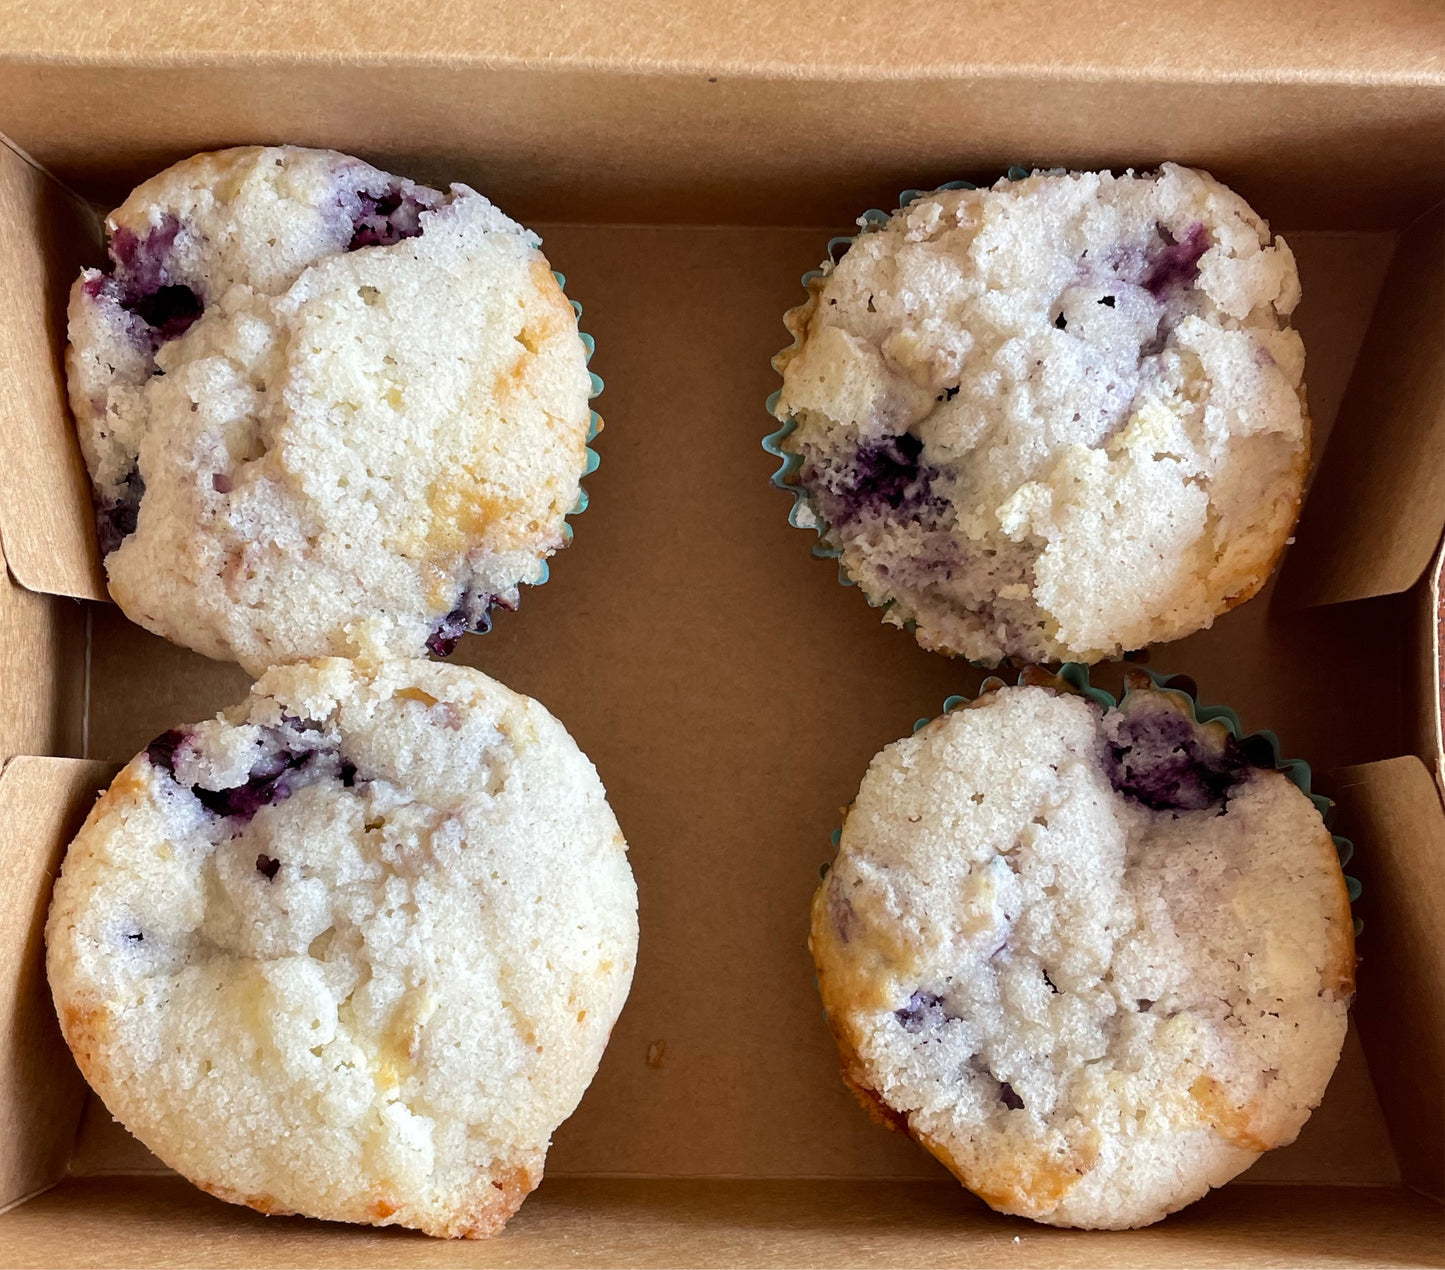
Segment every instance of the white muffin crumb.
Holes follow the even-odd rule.
[[[331,151],[251,147],[196,156],[143,183],[108,220],[110,271],[86,270],[72,289],[67,363],[71,404],[94,485],[110,592],[132,620],[176,642],[251,670],[320,655],[415,655],[448,651],[466,629],[485,629],[492,604],[515,608],[519,584],[544,580],[546,557],[563,544],[585,468],[591,382],[575,317],[533,235],[466,186],[434,191]]]
[[[1280,771],[1252,766],[1221,725],[1197,726],[1175,695],[1141,687],[1109,713],[1082,698],[1035,685],[998,690],[887,747],[873,760],[844,826],[838,856],[815,900],[810,945],[847,1081],[873,1113],[916,1138],[994,1208],[1056,1225],[1121,1229],[1154,1222],[1238,1174],[1265,1150],[1292,1141],[1325,1090],[1340,1052],[1353,985],[1353,935],[1348,900],[1334,845],[1312,803]]]
[[[775,360],[785,380],[774,412],[798,425],[784,445],[803,457],[798,479],[847,573],[894,624],[912,623],[922,646],[992,664],[1005,657],[1092,662],[1207,627],[1218,614],[1252,596],[1267,578],[1295,521],[1308,462],[1309,425],[1303,399],[1303,346],[1287,321],[1301,294],[1292,252],[1243,201],[1204,173],[1168,163],[1154,176],[1040,173],[985,190],[940,191],[915,200],[880,227],[863,233],[811,284],[809,301],[787,316],[797,342]]]
[[[271,670],[243,703],[214,720],[165,734],[126,767],[92,812],[66,856],[46,927],[49,978],[64,1033],[85,1075],[112,1113],[165,1162],[214,1195],[268,1212],[414,1227],[439,1236],[495,1233],[540,1180],[550,1136],[587,1089],[630,986],[637,946],[636,894],[623,839],[592,764],[546,709],[473,670],[413,660],[369,666],[334,658]]]

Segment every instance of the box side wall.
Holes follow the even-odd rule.
[[[80,757],[85,752],[88,614],[84,603],[65,597],[34,593],[18,584],[8,570],[0,553],[0,762],[15,753]]]
[[[43,931],[52,887],[66,846],[94,801],[95,792],[115,769],[75,759],[16,757],[0,771],[0,825],[4,825],[5,849],[0,854],[0,927],[7,935],[0,947],[0,1145],[0,1208],[55,1183],[65,1173],[88,1092],[61,1036],[45,975]]]
[[[1445,520],[1445,206],[1433,208],[1399,237],[1394,259],[1337,420],[1334,436],[1307,501],[1281,586],[1286,602],[1304,605],[1337,603],[1406,591],[1420,579],[1439,543]]]
[[[1437,200],[1445,186],[1445,86],[1082,77],[1059,72],[991,77],[920,70],[861,78],[813,78],[801,70],[774,78],[624,68],[358,64],[261,57],[237,64],[188,65],[0,63],[0,129],[91,197],[111,206],[138,180],[195,151],[257,141],[337,147],[432,182],[468,181],[520,219],[577,222],[810,224],[850,221],[869,205],[893,206],[899,189],[964,177],[992,181],[1009,165],[1149,167],[1166,158],[1207,168],[1236,188],[1274,223],[1311,228],[1397,228]]]
[[[72,1179],[0,1219],[0,1243],[16,1265],[54,1264],[58,1246],[81,1264],[146,1267],[192,1265],[351,1267],[361,1265],[514,1267],[583,1264],[595,1267],[780,1266],[1088,1268],[1171,1270],[1439,1265],[1440,1209],[1405,1190],[1310,1187],[1227,1188],[1161,1224],[1139,1231],[1086,1233],[1048,1228],[991,1213],[952,1182],[689,1181],[577,1179],[545,1182],[499,1238],[465,1245],[391,1231],[272,1217],[221,1204],[175,1178]]]
[[[1351,867],[1365,888],[1357,910],[1365,921],[1355,1011],[1405,1182],[1438,1199],[1445,1199],[1445,981],[1445,943],[1440,939],[1441,913],[1445,911],[1445,816],[1434,780],[1422,762],[1413,756],[1344,769],[1336,774],[1341,829],[1356,836],[1361,846]]]

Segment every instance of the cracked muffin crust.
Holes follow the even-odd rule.
[[[1287,321],[1301,294],[1292,253],[1241,199],[1203,173],[1167,163],[1156,175],[1039,173],[985,190],[943,190],[923,196],[857,237],[809,283],[810,299],[786,318],[796,343],[774,360],[785,381],[773,412],[797,425],[784,444],[803,461],[794,480],[808,496],[794,523],[814,525],[847,574],[894,625],[912,624],[922,646],[992,665],[1004,658],[1092,662],[1189,634],[1255,593],[1268,577],[1294,524],[1308,464],[1309,426],[1303,400],[1303,346]]]
[[[547,557],[563,544],[587,461],[591,380],[575,315],[532,234],[464,185],[434,191],[332,151],[251,147],[197,155],[144,182],[107,220],[110,265],[84,271],[71,292],[67,368],[71,404],[95,492],[100,540],[112,595],[131,619],[166,638],[258,673],[270,665],[318,656],[446,654],[466,630],[487,629],[491,606],[516,607],[519,584],[544,580]]]
[[[267,1212],[416,1227],[436,1236],[481,1236],[498,1231],[540,1180],[551,1135],[587,1089],[630,986],[637,946],[636,894],[623,839],[594,768],[557,720],[537,703],[470,669],[414,660],[373,665],[331,658],[271,670],[243,703],[212,720],[165,734],[129,763],[91,813],[65,858],[46,928],[48,974],[64,1034],[89,1082],[117,1118],[165,1162],[214,1195]]]
[[[1310,800],[1274,767],[1258,767],[1222,725],[1197,724],[1178,694],[1138,687],[1109,712],[1080,696],[1028,684],[996,690],[887,747],[873,760],[843,827],[838,855],[814,900],[810,942],[827,1017],[839,1047],[845,1081],[876,1118],[911,1135],[993,1208],[1055,1225],[1122,1229],[1155,1222],[1247,1168],[1263,1151],[1292,1141],[1322,1096],[1340,1053],[1353,986],[1354,944],[1347,893],[1333,841]]]

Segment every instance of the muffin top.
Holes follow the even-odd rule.
[[[498,1230],[540,1178],[549,1137],[589,1084],[630,985],[637,945],[636,894],[623,840],[593,766],[544,707],[465,667],[407,660],[375,666],[331,658],[271,670],[243,703],[210,721],[167,733],[129,763],[96,806],[66,856],[47,924],[48,972],[63,1030],[85,1075],[114,1115],[165,1162],[215,1195],[267,1211],[416,1227],[437,1235],[479,1235]]]
[[[1222,724],[1199,725],[1181,694],[1140,687],[1110,711],[1070,693],[1028,685],[998,690],[885,748],[871,764],[843,827],[839,854],[814,902],[811,941],[823,1001],[843,1058],[845,1079],[871,1111],[915,1137],[993,1207],[1057,1225],[1128,1228],[1157,1220],[1243,1170],[1264,1150],[1291,1141],[1320,1099],[1339,1055],[1353,983],[1353,936],[1347,895],[1333,842],[1311,801],[1281,771],[1255,766]]]
[[[1292,252],[1241,199],[1204,173],[1168,163],[1154,176],[1040,173],[985,190],[943,190],[918,198],[878,227],[873,222],[811,282],[808,302],[787,316],[796,343],[775,360],[785,380],[774,412],[797,426],[782,444],[802,458],[794,480],[808,497],[796,520],[812,524],[889,622],[914,624],[922,646],[992,664],[1005,657],[1092,662],[1200,629],[1263,585],[1294,524],[1308,460],[1302,344],[1287,321],[1301,294]]]
[[[331,151],[252,147],[196,156],[143,183],[107,220],[110,266],[84,272],[72,290],[67,364],[72,408],[94,487],[110,591],[129,617],[166,638],[257,672],[270,665],[328,654],[415,655],[449,651],[465,629],[485,629],[491,604],[516,605],[519,583],[543,580],[546,557],[563,543],[586,465],[591,381],[574,313],[531,234],[464,185],[442,194]]]

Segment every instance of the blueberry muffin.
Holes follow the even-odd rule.
[[[563,544],[588,458],[590,377],[575,315],[532,234],[464,185],[437,192],[330,150],[248,147],[195,156],[146,181],[106,220],[110,265],[84,271],[71,292],[67,362],[70,398],[97,501],[100,535],[111,594],[131,619],[166,638],[251,670],[321,655],[446,653],[466,630],[486,629],[492,606],[515,607],[519,584],[544,580],[547,556]]]
[[[636,894],[623,839],[592,764],[546,709],[471,669],[415,660],[371,665],[329,658],[271,670],[243,703],[210,721],[164,734],[127,765],[93,810],[65,859],[46,928],[49,979],[64,1033],[85,1076],[113,1114],[166,1163],[215,1196],[258,1209],[473,1237],[497,1232],[540,1180],[551,1133],[572,1112],[592,1078],[630,985],[637,945]]]
[[[873,760],[843,827],[839,853],[814,901],[810,942],[825,1008],[842,1057],[845,1081],[874,1116],[914,1137],[993,1208],[1062,1227],[1127,1228],[1153,1223],[1246,1169],[1263,1151],[1292,1141],[1323,1094],[1340,1053],[1353,986],[1353,933],[1348,900],[1333,841],[1310,799],[1273,766],[1258,766],[1221,723],[1197,724],[1187,699],[1142,680],[1114,710],[1044,683],[997,689],[888,746]]]
[[[774,413],[797,426],[780,444],[802,461],[789,480],[807,496],[793,520],[811,526],[889,622],[911,626],[923,647],[994,665],[1002,659],[1095,661],[1193,632],[1258,591],[1272,570],[1295,521],[1310,453],[1301,341],[1287,321],[1301,294],[1292,252],[1241,199],[1204,173],[1167,163],[1156,175],[1039,172],[983,190],[945,189],[916,199],[880,225],[864,217],[865,232],[809,282],[809,300],[786,318],[796,342],[775,360],[784,382]]]

